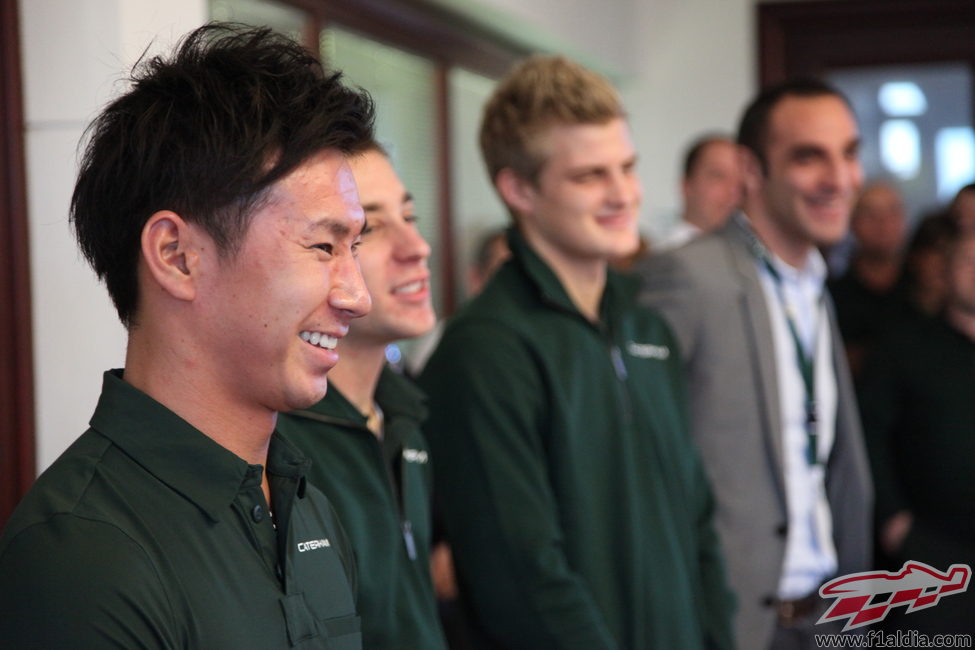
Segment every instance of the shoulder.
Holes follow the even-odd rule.
[[[649,256],[638,265],[637,270],[645,286],[664,286],[675,283],[698,285],[706,285],[727,280],[734,265],[734,249],[736,242],[724,230],[701,236],[676,249]]]
[[[113,461],[121,455],[122,465],[132,465],[131,461],[125,462],[126,456],[112,453],[114,446],[107,438],[92,430],[88,430],[80,437],[40,475],[12,515],[5,530],[9,533],[19,529],[26,528],[60,514],[76,514],[93,519],[112,519],[113,511],[111,500],[103,498],[97,486],[100,482],[99,477],[109,473],[125,472],[126,468]]]
[[[0,623],[0,636],[6,640],[19,639],[51,647],[140,646],[154,645],[161,638],[175,639],[178,635],[172,596],[161,575],[158,559],[128,531],[116,523],[71,513],[58,513],[8,532],[0,545],[0,610],[5,612]]]
[[[28,565],[51,562],[56,558],[80,558],[82,566],[65,565],[67,576],[103,569],[106,577],[116,576],[123,580],[131,566],[125,567],[127,561],[138,563],[148,562],[143,536],[138,533],[140,521],[119,486],[133,487],[147,475],[138,465],[97,432],[90,430],[82,436],[40,476],[13,514],[0,541],[0,562],[7,563],[14,557]],[[109,566],[100,566],[103,557]]]
[[[459,310],[447,323],[440,341],[428,364],[437,365],[438,360],[446,358],[453,364],[493,357],[502,348],[524,344],[532,323],[525,317],[526,309],[517,299],[494,290],[491,294],[483,293]],[[420,387],[425,388],[422,381]]]

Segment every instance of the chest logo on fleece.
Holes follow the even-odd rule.
[[[408,462],[422,464],[428,463],[428,454],[425,450],[421,450],[410,448],[404,448],[403,453],[403,459]]]
[[[662,345],[658,345],[647,343],[637,343],[630,340],[625,347],[631,356],[638,358],[665,360],[670,356],[670,352],[669,347]]]
[[[331,546],[330,541],[326,538],[322,539],[309,540],[297,543],[297,548],[299,552],[303,552],[315,550],[322,548],[327,548]]]

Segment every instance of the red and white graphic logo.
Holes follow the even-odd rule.
[[[906,612],[910,613],[937,605],[942,596],[958,594],[967,590],[971,575],[970,566],[962,564],[953,564],[943,573],[926,564],[910,560],[897,572],[876,571],[851,574],[833,579],[819,589],[820,597],[837,599],[816,624],[848,618],[843,632],[884,619],[893,607],[907,606]]]

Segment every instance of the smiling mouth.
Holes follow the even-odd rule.
[[[415,282],[395,288],[392,292],[392,294],[407,294],[419,292],[426,287],[426,280],[420,280]]]
[[[337,346],[339,339],[320,332],[302,331],[299,336],[302,340],[307,342],[312,345],[331,350]]]
[[[635,220],[635,216],[628,212],[616,212],[611,214],[597,215],[596,219],[600,223],[606,225],[628,225]]]

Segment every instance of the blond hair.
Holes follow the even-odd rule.
[[[615,118],[625,118],[625,112],[617,92],[605,78],[562,56],[535,55],[517,64],[499,84],[485,105],[479,137],[482,154],[492,183],[501,169],[510,168],[520,177],[535,182],[546,157],[541,140],[545,130],[555,125],[604,124]]]

